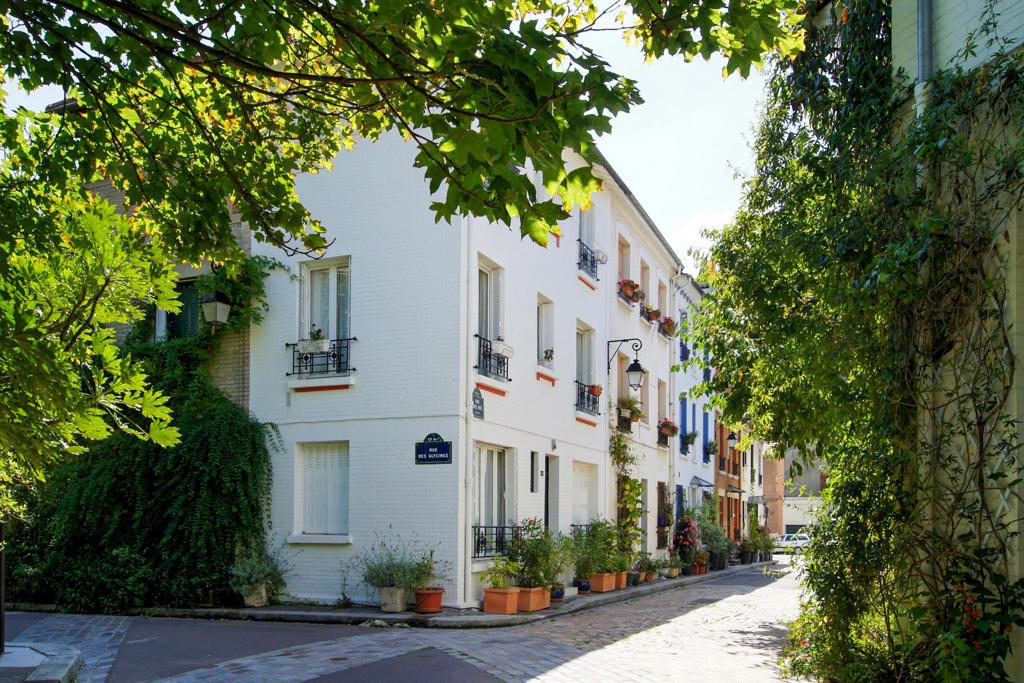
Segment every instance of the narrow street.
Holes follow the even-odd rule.
[[[799,585],[795,574],[784,561],[774,573],[752,570],[665,592],[523,626],[495,629],[453,630],[322,625],[16,613],[9,615],[10,638],[21,641],[45,640],[79,647],[86,661],[79,681],[378,681],[448,681],[527,680],[562,681],[619,680],[717,681],[739,675],[745,683],[778,680],[776,665],[785,634],[784,623],[796,617]]]

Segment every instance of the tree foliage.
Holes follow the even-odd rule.
[[[594,136],[609,129],[611,118],[640,101],[637,90],[580,41],[589,31],[613,28],[638,41],[647,54],[728,55],[729,69],[744,72],[768,50],[792,53],[800,46],[800,30],[790,22],[793,0],[670,2],[654,4],[632,0],[600,9],[590,0],[471,1],[381,0],[330,4],[178,1],[124,3],[113,0],[0,0],[0,59],[6,80],[30,92],[44,86],[60,86],[70,99],[52,112],[5,112],[0,123],[0,254],[0,444],[7,480],[38,470],[45,453],[71,446],[79,437],[101,438],[111,424],[141,432],[134,424],[147,420],[150,438],[165,444],[176,438],[161,398],[146,389],[143,376],[113,352],[108,325],[136,320],[147,304],[175,310],[168,260],[241,260],[230,226],[238,218],[252,227],[256,239],[315,254],[328,243],[322,227],[300,203],[294,188],[294,175],[328,168],[340,151],[395,129],[419,148],[416,159],[438,200],[432,205],[438,220],[469,213],[514,226],[540,245],[572,207],[586,207],[599,184],[588,164],[568,171],[562,159],[566,149],[595,162]],[[124,218],[94,193],[97,181],[109,182],[123,199]],[[520,172],[525,165],[537,170],[546,192],[540,193],[534,176]]]
[[[1010,220],[1024,208],[1024,94],[1018,83],[1023,57],[999,39],[991,6],[963,54],[991,54],[985,65],[968,70],[957,63],[930,79],[926,96],[915,102],[891,66],[889,3],[867,0],[824,6],[832,21],[808,20],[807,50],[792,62],[776,62],[757,140],[757,166],[736,222],[719,233],[705,270],[711,289],[694,324],[696,340],[709,350],[719,373],[710,381],[728,420],[737,422],[749,412],[756,437],[795,447],[828,465],[829,483],[806,563],[807,601],[788,650],[790,672],[832,680],[1004,680],[1011,628],[1022,623],[1024,581],[1012,571],[1013,546],[1017,544],[1022,462],[1009,400],[1014,363],[1006,282],[1011,253]]]

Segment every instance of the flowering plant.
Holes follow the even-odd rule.
[[[660,324],[661,329],[670,334],[674,334],[676,322],[670,317],[666,317],[662,318],[659,324]]]
[[[315,324],[311,324],[308,339],[310,341],[318,341],[324,339],[324,336],[321,328],[318,328]]]
[[[695,554],[700,550],[700,533],[696,520],[687,513],[684,513],[677,518],[674,539],[674,547],[679,558],[686,566],[695,561]]]
[[[640,288],[639,284],[634,281],[630,279],[624,279],[618,283],[619,288],[620,290],[627,289],[631,289],[636,290]]]
[[[664,417],[658,424],[660,430],[665,434],[671,436],[675,436],[679,430],[677,425],[672,421]]]

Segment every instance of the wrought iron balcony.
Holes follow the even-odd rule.
[[[570,524],[570,535],[574,537],[585,535],[589,532],[591,525],[588,523],[584,524]]]
[[[618,414],[617,425],[618,430],[624,432],[631,433],[633,422],[629,414],[624,414],[622,410],[620,409]]]
[[[355,337],[326,341],[318,346],[308,342],[303,342],[286,345],[292,349],[292,371],[285,374],[289,376],[298,376],[300,379],[328,375],[348,375],[356,369],[351,366],[350,347],[351,341],[357,341]]]
[[[659,430],[658,432],[657,441],[657,446],[669,447],[669,436],[663,433]]]
[[[732,465],[732,474],[736,476],[740,476],[740,467],[739,463],[734,462]]]
[[[474,525],[472,529],[473,533],[473,559],[493,557],[497,555],[504,555],[514,540],[519,537],[521,531],[518,527],[506,525],[496,526]]]
[[[509,380],[508,369],[508,358],[502,354],[496,353],[493,349],[493,342],[479,335],[474,335],[478,340],[478,363],[475,367],[479,373],[495,378]]]
[[[726,460],[725,456],[719,456],[719,470],[723,471],[727,471],[727,467]]]
[[[690,355],[690,351],[684,341],[680,340],[680,362],[685,362],[689,360]]]
[[[578,269],[587,274],[598,281],[597,271],[598,261],[594,250],[582,241],[578,239],[579,250]]]
[[[668,529],[661,529],[659,528],[656,533],[656,547],[659,549],[667,548],[668,545],[669,533]]]
[[[590,385],[581,382],[576,379],[576,410],[593,415],[600,415],[599,409],[600,407],[600,397],[590,393]]]

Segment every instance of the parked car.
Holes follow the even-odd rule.
[[[775,552],[800,552],[806,549],[810,542],[810,536],[806,534],[782,534],[777,538]]]

